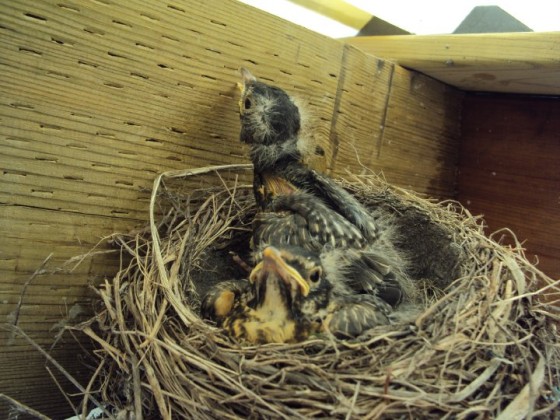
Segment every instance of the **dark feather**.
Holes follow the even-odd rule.
[[[367,330],[382,325],[386,325],[390,323],[389,316],[391,308],[383,300],[370,295],[348,295],[334,299],[332,304],[331,315],[327,320],[326,328],[337,337],[342,338],[353,338],[359,336]]]
[[[311,251],[320,252],[325,245],[333,248],[362,247],[368,243],[358,228],[339,214],[330,210],[315,197],[304,192],[300,192],[296,194],[278,196],[273,199],[268,210],[257,214],[254,223],[254,244],[293,245],[300,246]]]

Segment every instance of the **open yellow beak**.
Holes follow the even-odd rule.
[[[263,250],[263,261],[256,265],[256,267],[251,271],[250,280],[252,282],[259,278],[263,278],[263,272],[266,273],[272,272],[278,277],[282,279],[288,286],[296,285],[300,290],[304,297],[308,295],[310,290],[308,284],[299,272],[285,262],[282,257],[279,250],[271,246],[269,246]]]

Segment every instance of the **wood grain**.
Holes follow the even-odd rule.
[[[476,91],[556,95],[560,94],[560,32],[527,32],[521,33],[470,34],[436,35],[408,35],[359,37],[347,39],[347,42],[369,53],[395,62],[404,67],[418,71],[463,90]]]
[[[458,139],[460,135],[460,120],[456,116],[461,114],[461,108],[463,93],[423,75],[410,72],[397,66],[392,77],[391,92],[386,107],[386,113],[378,154],[371,164],[382,170],[388,181],[421,192],[428,192],[430,196],[443,197],[451,197],[455,194],[456,170],[460,143],[449,139]]]
[[[526,248],[530,256],[540,260],[540,268],[553,278],[560,278],[560,220],[558,216],[560,209],[560,101],[556,99],[486,95],[468,95],[465,101],[463,119],[463,138],[461,150],[460,173],[458,180],[459,200],[475,213],[484,215],[490,232],[506,227],[512,229]]]
[[[417,73],[413,73],[383,60],[363,54],[354,47],[346,47],[343,58],[343,64],[336,109],[330,136],[330,146],[324,147],[333,152],[329,168],[334,175],[342,176],[349,171],[361,174],[371,172],[382,173],[389,182],[436,197],[447,198],[455,194],[456,171],[459,149],[460,117],[463,93]]]

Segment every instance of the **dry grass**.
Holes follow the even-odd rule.
[[[559,314],[549,302],[559,296],[560,286],[526,261],[521,246],[505,247],[483,233],[480,222],[455,203],[437,204],[391,187],[376,177],[363,177],[348,185],[366,203],[369,196],[382,197],[393,207],[416,207],[446,229],[466,255],[461,269],[463,274],[439,298],[430,300],[422,314],[412,323],[378,327],[357,342],[338,341],[320,335],[300,344],[275,344],[245,347],[232,341],[220,330],[201,321],[196,310],[199,301],[192,283],[193,273],[200,269],[207,249],[226,247],[235,237],[246,230],[254,208],[251,187],[222,179],[224,185],[209,192],[184,193],[172,186],[171,178],[217,173],[210,167],[196,172],[165,174],[156,180],[152,204],[152,223],[141,233],[116,236],[116,243],[131,260],[115,277],[97,289],[100,298],[97,316],[79,328],[98,343],[99,365],[87,389],[99,391],[95,398],[114,404],[118,410],[134,412],[138,420],[144,416],[170,418],[309,418],[315,416],[331,418],[515,418],[559,415],[559,342],[556,329]]]

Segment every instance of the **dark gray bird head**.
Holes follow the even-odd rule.
[[[247,69],[241,68],[242,82],[238,84],[241,91],[241,97],[239,102],[241,126],[240,140],[251,145],[251,155],[253,162],[257,164],[262,161],[269,165],[276,159],[289,158],[298,160],[302,157],[297,146],[298,134],[300,130],[300,114],[298,108],[287,93],[281,89],[258,81]]]

